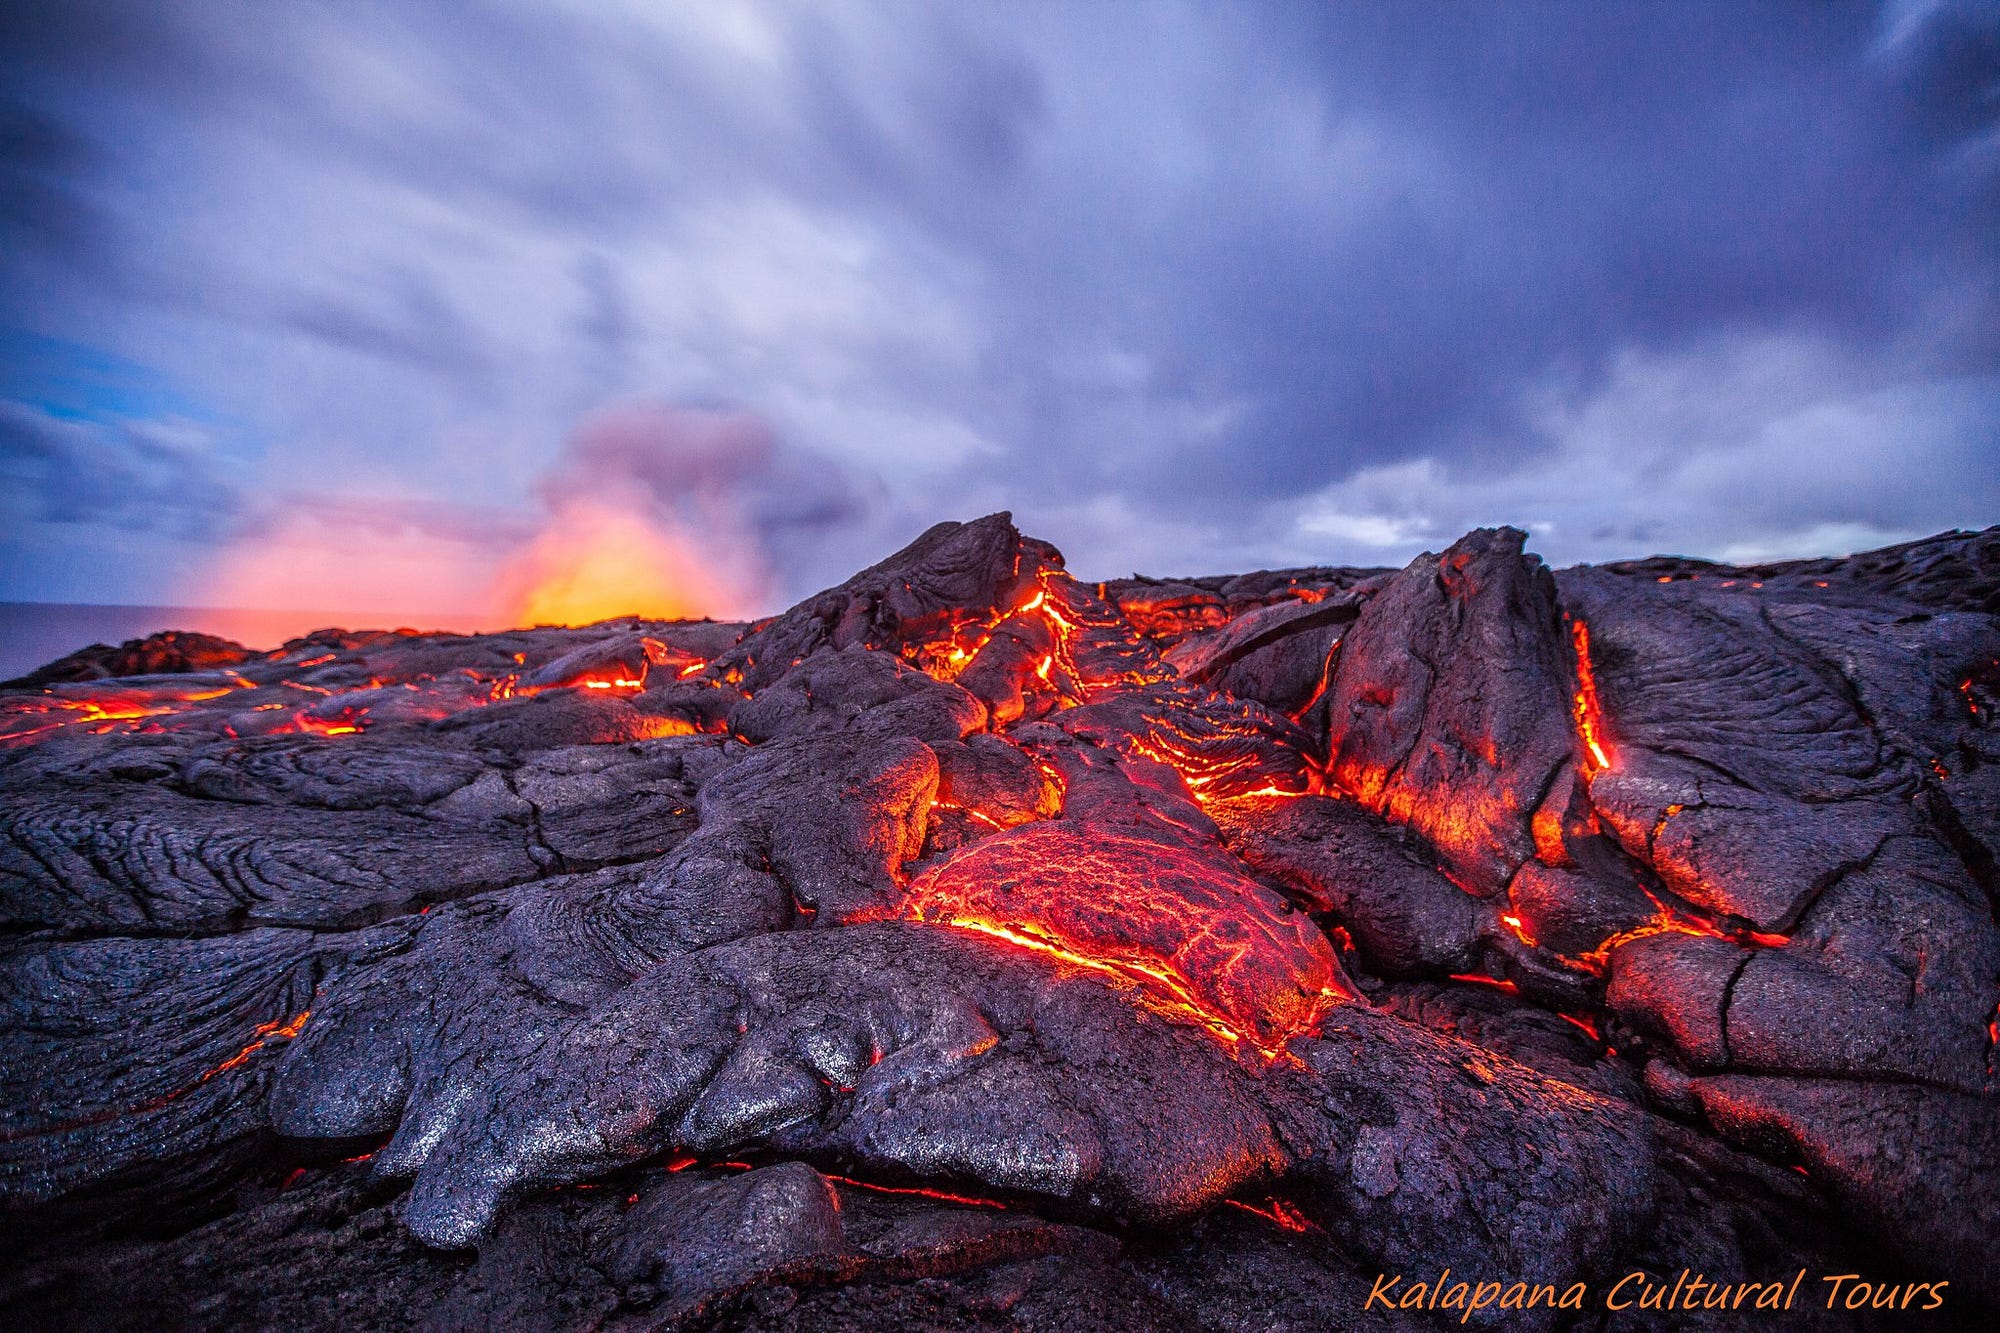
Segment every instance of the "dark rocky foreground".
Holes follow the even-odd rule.
[[[1918,1310],[1823,1309],[1826,1274],[1949,1285],[1926,1326],[1988,1327],[2000,1314],[2000,875],[2000,527],[1852,558],[1744,569],[1662,560],[1550,573],[1509,529],[1477,532],[1401,571],[1308,570],[1194,581],[1074,582],[1055,551],[997,517],[941,527],[846,583],[757,626],[623,622],[472,637],[327,631],[268,655],[193,635],[83,652],[0,694],[0,1045],[1,1321],[17,1327],[1377,1329],[1456,1326],[1461,1315],[1370,1306],[1377,1275],[1588,1288],[1582,1311],[1487,1309],[1471,1322],[1516,1327],[1908,1327]],[[1805,1280],[1789,1313],[1605,1311],[1606,1293],[1630,1272],[1668,1286],[1684,1268],[1722,1284]]]

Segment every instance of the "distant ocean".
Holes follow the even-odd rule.
[[[209,608],[0,602],[0,680],[12,679],[94,642],[112,645],[165,630],[195,631],[222,636],[253,648],[268,649],[315,629],[333,626],[352,628],[409,627],[467,633],[499,627],[476,617],[460,615],[404,615],[357,612],[279,611]]]

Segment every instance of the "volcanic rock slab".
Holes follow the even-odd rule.
[[[1806,1269],[1952,1284],[1949,1315],[1973,1327],[2000,1308],[2000,727],[2000,528],[1840,560],[1738,568],[1664,559],[1550,572],[1511,529],[1481,530],[1401,571],[1318,569],[1086,586],[999,515],[938,528],[856,577],[758,625],[627,621],[476,636],[326,630],[265,653],[185,634],[81,652],[0,691],[0,1196],[10,1248],[0,1303],[35,1326],[1018,1328],[1432,1327],[1435,1317],[1367,1301],[1378,1274],[1490,1276],[1560,1290],[1687,1268],[1746,1283]],[[1471,1323],[1558,1327],[1548,1307],[1473,1313]]]

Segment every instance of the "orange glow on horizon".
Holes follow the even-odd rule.
[[[582,625],[623,616],[671,620],[730,614],[743,606],[743,590],[718,573],[691,540],[624,507],[576,502],[560,512],[526,549],[509,561],[496,580],[496,598],[509,623]]]

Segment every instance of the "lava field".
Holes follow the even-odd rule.
[[[476,636],[325,630],[267,653],[184,633],[78,653],[0,690],[1,1322],[20,1328],[1199,1329],[1994,1327],[2000,1292],[2000,527],[1847,558],[1740,568],[1668,558],[1550,571],[1511,529],[1479,530],[1401,570],[1306,569],[1212,578],[1078,582],[1057,551],[999,516],[943,525],[844,583],[758,624],[621,621]],[[1760,1309],[1766,1284],[1796,1284],[1790,1309]]]

